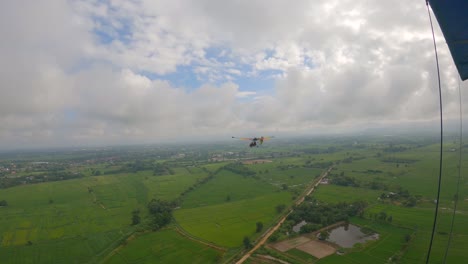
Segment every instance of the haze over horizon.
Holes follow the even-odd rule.
[[[304,134],[318,130],[346,131],[368,127],[433,122],[439,117],[436,68],[430,26],[424,1],[295,1],[294,5],[286,1],[126,1],[122,0],[30,1],[19,0],[0,3],[0,58],[0,148],[90,145],[152,142],[229,135],[252,136],[275,132]],[[436,35],[441,71],[445,118],[456,118],[458,113],[458,75],[444,39],[436,23]],[[467,102],[467,95],[463,92],[462,101]],[[465,92],[468,84],[464,81],[462,88]]]

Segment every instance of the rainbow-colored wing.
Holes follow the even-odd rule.
[[[262,136],[262,137],[259,138],[260,145],[263,144],[263,141],[268,140],[274,137],[271,136],[267,137]]]
[[[250,138],[240,137],[235,137],[233,136],[231,137],[237,139],[242,140],[246,140],[250,141],[254,140],[254,138]]]

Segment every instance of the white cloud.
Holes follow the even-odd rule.
[[[242,92],[238,92],[236,95],[236,97],[241,98],[249,97],[257,94],[257,92],[253,91],[244,91]]]
[[[284,1],[128,1],[120,0],[106,1],[88,0],[66,1],[51,0],[47,1],[6,1],[0,7],[0,92],[0,147],[20,144],[76,144],[90,142],[154,141],[163,138],[225,134],[237,131],[301,130],[316,127],[356,124],[429,120],[437,117],[438,105],[434,57],[430,29],[424,3],[403,1],[296,1],[292,4]],[[446,116],[457,113],[457,74],[441,33],[437,30]],[[244,77],[274,79],[274,85],[265,91],[251,85],[239,88]],[[173,74],[172,78],[190,78],[181,74],[192,74],[201,84],[194,88],[166,81],[168,74]],[[181,66],[188,68],[189,73],[178,72]]]

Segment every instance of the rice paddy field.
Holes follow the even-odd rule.
[[[285,191],[281,191],[279,187],[250,177],[245,177],[223,170],[218,174],[216,178],[196,190],[185,197],[180,209],[176,210],[174,214],[175,219],[181,227],[190,233],[207,241],[229,248],[241,246],[243,237],[255,235],[256,222],[262,222],[266,227],[273,223],[273,221],[278,216],[275,207],[280,204],[291,204],[291,194]]]
[[[248,151],[242,148],[237,157],[230,151],[230,160],[218,161],[179,161],[175,158],[153,159],[153,163],[170,164],[172,173],[158,176],[149,170],[111,174],[119,165],[94,164],[83,168],[84,176],[77,179],[21,185],[0,190],[0,200],[8,200],[8,206],[0,206],[0,263],[234,263],[244,252],[243,238],[248,237],[253,244],[286,213],[287,209],[277,210],[278,205],[293,209],[297,199],[329,166],[334,165],[327,182],[318,186],[307,201],[330,203],[365,201],[368,205],[360,217],[351,217],[351,223],[374,230],[381,236],[378,240],[358,245],[340,255],[335,254],[319,259],[297,249],[286,252],[259,251],[272,257],[301,263],[420,263],[426,260],[433,224],[437,196],[439,151],[437,143],[406,139],[401,141],[375,138],[345,140],[329,139],[313,143],[282,143]],[[468,183],[463,174],[468,168],[467,150],[463,147],[462,177],[458,186],[458,150],[456,144],[450,141],[443,147],[443,171],[438,216],[429,263],[445,263],[464,263],[468,246]],[[144,225],[150,220],[146,207],[151,199],[178,201],[170,226],[153,232]],[[409,206],[399,200],[380,199],[391,192],[397,192],[404,190],[417,199],[416,204]],[[346,186],[334,184],[333,179],[340,176],[352,177],[360,186]],[[251,174],[235,172],[223,166],[238,162]],[[132,225],[132,211],[137,209],[141,211],[142,224]],[[210,148],[208,156],[226,152],[230,147]],[[254,254],[246,263],[271,263]],[[92,171],[98,169],[109,174],[92,177]],[[383,221],[375,217],[383,212],[392,219]],[[259,221],[263,224],[262,231],[257,232],[256,225]],[[457,212],[452,213],[458,197]]]
[[[132,210],[145,208],[148,201],[153,198],[166,199],[174,199],[185,189],[205,175],[199,171],[191,174],[184,170],[179,170],[176,174],[156,177],[149,172],[143,172],[131,175],[111,175],[92,177],[81,179],[30,185],[26,185],[0,190],[0,197],[8,201],[8,206],[0,207],[0,255],[3,263],[83,263],[95,259],[126,237],[134,229],[130,226]]]
[[[172,229],[166,229],[158,232],[150,233],[142,235],[130,243],[125,248],[109,258],[105,263],[109,264],[140,263],[201,263],[218,263],[222,258],[223,252],[205,245],[193,241],[186,238]]]
[[[179,225],[191,234],[204,240],[224,247],[233,248],[241,247],[244,236],[252,236],[256,235],[256,222],[262,222],[267,227],[272,224],[278,214],[275,210],[275,205],[291,202],[289,193],[274,193],[276,194],[265,195],[254,198],[242,200],[225,204],[221,204],[187,209],[176,210],[174,214],[175,218]]]

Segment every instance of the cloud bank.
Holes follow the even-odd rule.
[[[279,131],[291,132],[361,126],[372,123],[387,124],[433,120],[438,117],[438,97],[435,61],[429,22],[424,2],[392,1],[296,1],[292,4],[285,1],[166,1],[82,0],[70,1],[49,0],[43,1],[7,1],[1,4],[0,13],[0,95],[0,147],[75,145],[97,143],[157,142],[170,139],[226,136],[232,133],[250,135]],[[450,118],[458,113],[458,76],[443,37],[436,24],[442,78],[445,115]]]

